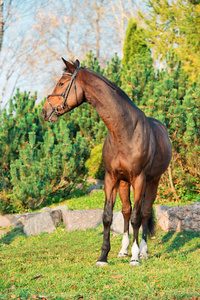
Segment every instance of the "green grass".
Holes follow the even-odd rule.
[[[62,202],[55,204],[51,205],[53,207],[66,204],[70,210],[85,209],[103,209],[104,207],[104,198],[105,200],[104,192],[105,191],[101,190],[97,192],[96,192],[91,196],[86,193],[85,194],[81,191],[77,192],[79,193],[74,193],[73,197],[66,200]],[[189,205],[193,203],[198,200],[191,198],[189,202],[187,203],[179,202],[173,201],[175,202],[170,202],[166,200],[160,199],[156,199],[155,203],[153,204],[157,205],[161,205],[162,204],[170,206],[175,206],[179,205],[180,206],[185,205]],[[114,211],[118,211],[122,209],[121,201],[118,194],[117,195],[116,202],[115,204]],[[132,203],[133,203],[133,193],[131,190],[131,195],[130,195]]]
[[[80,231],[68,233],[61,226],[53,234],[42,234],[38,236],[27,237],[19,230],[13,230],[0,240],[0,267],[1,271],[0,288],[0,299],[39,299],[42,295],[51,299],[197,299],[200,295],[200,279],[199,268],[200,264],[199,235],[195,233],[166,233],[158,229],[155,238],[148,241],[150,259],[142,262],[140,267],[130,267],[128,263],[131,258],[123,259],[117,258],[121,243],[121,236],[111,238],[112,247],[109,257],[109,266],[105,268],[95,268],[95,263],[100,253],[103,227],[101,226],[94,230]]]
[[[149,260],[142,261],[141,266],[137,267],[129,267],[130,257],[118,260],[117,256],[121,246],[121,236],[111,236],[111,250],[109,254],[109,266],[105,268],[99,268],[94,265],[99,256],[103,237],[103,228],[101,224],[97,229],[67,233],[62,225],[54,233],[28,237],[23,234],[22,230],[12,230],[0,238],[0,299],[55,299],[59,300],[64,299],[153,299],[200,299],[200,263],[199,234],[186,232],[172,233],[167,233],[157,228],[155,237],[148,240]],[[71,199],[64,203],[71,209],[103,208],[104,200],[103,191],[90,196],[83,196]],[[115,210],[121,209],[121,202],[117,199]]]

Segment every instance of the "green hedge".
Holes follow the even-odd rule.
[[[30,208],[34,208],[40,204],[44,205],[50,203],[56,194],[66,196],[79,181],[83,182],[88,170],[89,174],[95,177],[103,178],[103,172],[101,152],[103,143],[108,131],[104,124],[92,107],[86,104],[80,106],[61,118],[54,124],[44,122],[40,116],[43,102],[35,106],[37,95],[31,98],[29,93],[22,93],[18,90],[15,96],[10,101],[8,110],[4,109],[0,116],[1,129],[0,134],[0,211],[4,212],[19,211]],[[138,55],[130,63],[121,66],[119,59],[116,54],[107,64],[105,70],[101,68],[91,51],[83,65],[91,68],[104,75],[123,89],[136,104],[148,116],[157,118],[167,126],[173,148],[173,157],[170,167],[172,177],[169,181],[168,174],[164,175],[162,182],[162,197],[167,197],[173,201],[179,199],[186,202],[191,198],[199,199],[200,179],[200,77],[193,85],[189,82],[180,65],[176,70],[164,71],[155,73],[151,56],[147,54],[146,57]],[[177,190],[175,195],[173,187]]]

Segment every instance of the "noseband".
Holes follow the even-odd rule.
[[[75,78],[79,69],[79,67],[74,71],[73,75],[72,73],[65,72],[63,73],[72,76],[70,81],[63,93],[59,94],[51,94],[47,96],[47,100],[49,105],[51,106],[52,110],[52,111],[49,117],[49,121],[51,121],[51,119],[54,114],[58,116],[60,114],[66,106],[69,112],[70,108],[66,101],[67,101],[68,96],[73,83],[74,83],[74,87],[76,99],[77,105],[79,104],[78,102],[76,89]],[[64,99],[62,104],[57,106],[58,107],[53,107],[50,101],[49,102],[49,97],[53,97],[56,96],[60,96]],[[59,111],[58,109],[59,107]]]

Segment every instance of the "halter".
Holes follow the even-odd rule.
[[[47,96],[47,100],[49,105],[51,106],[52,110],[52,111],[49,117],[49,121],[51,121],[51,119],[54,114],[58,116],[60,114],[66,106],[69,112],[70,108],[66,101],[67,101],[68,96],[73,83],[74,83],[74,87],[76,99],[77,105],[79,104],[78,102],[76,89],[75,78],[79,69],[79,67],[77,67],[73,74],[71,73],[65,72],[63,73],[72,76],[70,81],[63,93],[59,94],[51,94]],[[64,100],[62,104],[57,106],[57,107],[53,107],[50,101],[49,102],[49,97],[53,97],[54,96],[59,96],[63,97]],[[61,108],[62,109],[58,111],[58,107]]]

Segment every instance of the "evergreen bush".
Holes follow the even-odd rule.
[[[132,62],[122,67],[121,75],[122,87],[139,108],[144,111],[147,116],[156,118],[162,122],[167,126],[173,149],[173,156],[171,164],[173,182],[177,191],[178,197],[186,201],[190,196],[199,199],[200,181],[200,174],[199,170],[200,160],[200,100],[200,78],[193,84],[189,83],[187,75],[184,74],[181,64],[175,70],[165,70],[156,73],[154,70],[151,57],[148,54],[145,59],[140,55],[136,55]],[[172,187],[168,178],[163,184],[170,192]],[[170,59],[170,64],[172,63]]]
[[[20,211],[29,208],[33,209],[42,203],[48,204],[49,196],[61,191],[65,191],[65,195],[68,194],[77,183],[82,181],[86,172],[85,165],[85,161],[88,157],[89,153],[86,140],[79,132],[71,134],[68,129],[69,124],[60,118],[58,122],[54,124],[44,122],[40,116],[41,110],[43,103],[37,106],[34,105],[36,99],[32,99],[26,92],[21,95],[18,90],[16,96],[10,101],[10,105],[8,111],[4,110],[1,119],[2,129],[0,139],[1,165],[1,174],[2,178],[1,183],[1,203],[0,208],[2,212]],[[10,196],[6,197],[5,188],[9,188]]]
[[[103,161],[102,156],[103,143],[93,148],[90,154],[90,156],[86,162],[85,166],[88,168],[88,175],[95,179],[104,179],[105,173],[105,169]]]
[[[93,178],[103,178],[104,174],[101,154],[103,143],[108,131],[96,112],[90,105],[84,104],[62,117],[54,124],[44,122],[40,116],[44,100],[40,105],[34,105],[38,95],[31,97],[29,93],[22,93],[18,90],[15,96],[10,101],[8,110],[4,109],[0,116],[1,129],[0,134],[0,212],[15,212],[30,208],[34,208],[41,203],[46,205],[53,201],[59,201],[60,194],[67,195],[79,181],[83,181],[88,172]],[[105,69],[101,69],[99,63],[90,51],[84,65],[95,70],[120,86],[146,115],[160,120],[167,126],[173,148],[173,156],[170,168],[172,170],[171,179],[165,174],[161,182],[162,197],[169,197],[173,200],[179,198],[186,202],[191,198],[199,199],[200,181],[200,77],[194,84],[190,83],[182,68],[180,63],[173,69],[155,72],[152,59],[148,51],[146,56],[137,54],[129,63],[121,65],[119,58],[115,55],[107,64]],[[92,153],[89,160],[85,163],[92,149]],[[168,63],[173,65],[171,56]],[[174,196],[173,184],[177,192]]]

